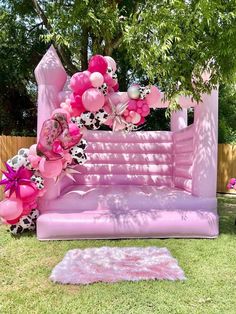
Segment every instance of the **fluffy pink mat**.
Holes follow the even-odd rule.
[[[178,265],[177,260],[173,258],[167,248],[147,247],[125,247],[121,248],[115,247],[102,247],[100,248],[76,249],[68,251],[62,261],[54,267],[50,279],[54,282],[58,282],[64,284],[89,284],[97,282],[105,282],[112,283],[126,280],[128,281],[151,280],[157,279],[160,280],[186,280],[183,270]]]

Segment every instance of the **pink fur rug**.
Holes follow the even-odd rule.
[[[121,248],[117,247],[102,247],[100,248],[76,249],[68,251],[63,259],[53,270],[50,279],[54,282],[58,282],[64,284],[88,284],[98,282],[107,282],[112,283],[126,280],[131,281],[148,280],[152,280],[156,279],[161,280],[186,280],[183,270],[178,265],[177,260],[173,258],[167,248],[147,247],[125,247]]]

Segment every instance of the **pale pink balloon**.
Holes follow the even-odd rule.
[[[136,114],[132,117],[132,121],[130,121],[134,124],[138,124],[141,120],[141,115],[138,113],[134,113]]]
[[[108,114],[112,114],[112,109],[108,101],[106,101],[103,107],[103,108]]]
[[[67,90],[68,91],[63,91],[59,92],[58,97],[59,103],[63,102],[70,97],[71,91]]]
[[[103,94],[98,90],[94,88],[89,88],[91,89],[86,90],[82,96],[82,101],[84,106],[86,110],[93,112],[95,112],[102,108],[104,104],[105,100],[105,98]]]
[[[29,155],[28,158],[28,160],[33,168],[36,169],[38,168],[39,163],[41,159],[41,157],[36,155]]]
[[[55,161],[49,161],[47,160],[43,157],[40,162],[39,165],[39,170],[41,174],[44,178],[55,178],[60,175],[61,171],[62,171],[63,167],[62,163],[60,159]]]
[[[129,114],[132,118],[135,117],[136,113],[135,111],[130,111]]]
[[[126,103],[130,100],[129,99],[127,92],[115,92],[112,94],[108,96],[110,97],[108,97],[114,105],[116,105],[120,103]]]
[[[5,220],[13,220],[18,218],[22,213],[23,209],[23,205],[21,200],[19,199],[14,198],[12,199],[8,198],[10,199],[6,199],[0,202],[0,217],[1,217]]]
[[[158,104],[161,98],[161,93],[157,87],[155,86],[151,86],[151,87],[150,91],[151,89],[150,95],[149,93],[146,97],[146,101],[150,108],[158,108]]]
[[[114,73],[117,69],[115,60],[111,57],[110,56],[106,56],[103,58],[105,58],[108,64],[108,66],[112,68],[112,69]]]
[[[103,84],[104,80],[104,78],[102,74],[98,72],[93,72],[90,76],[90,81],[93,87],[99,87]]]
[[[37,156],[37,144],[34,144],[30,146],[29,151],[29,155],[32,155]]]

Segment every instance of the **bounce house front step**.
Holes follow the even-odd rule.
[[[37,224],[37,236],[39,240],[62,240],[85,239],[98,239],[141,238],[214,238],[218,236],[218,216],[215,210],[152,210],[146,211],[134,210],[127,212],[122,211],[113,212],[112,211],[96,211],[87,211],[75,213],[44,212],[38,219]]]

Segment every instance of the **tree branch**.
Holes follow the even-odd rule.
[[[70,54],[69,49],[62,45],[58,45],[54,39],[53,42],[60,58],[64,64],[70,74],[72,74],[78,71],[77,67],[73,64],[70,58]],[[53,30],[52,26],[51,26],[45,13],[41,7],[40,6],[37,0],[32,0],[33,5],[35,10],[37,14],[41,19],[48,32],[52,32]]]
[[[43,25],[43,22],[39,22],[41,23],[38,23],[32,27],[32,28],[28,30],[28,33],[32,32],[33,30],[42,25]]]

